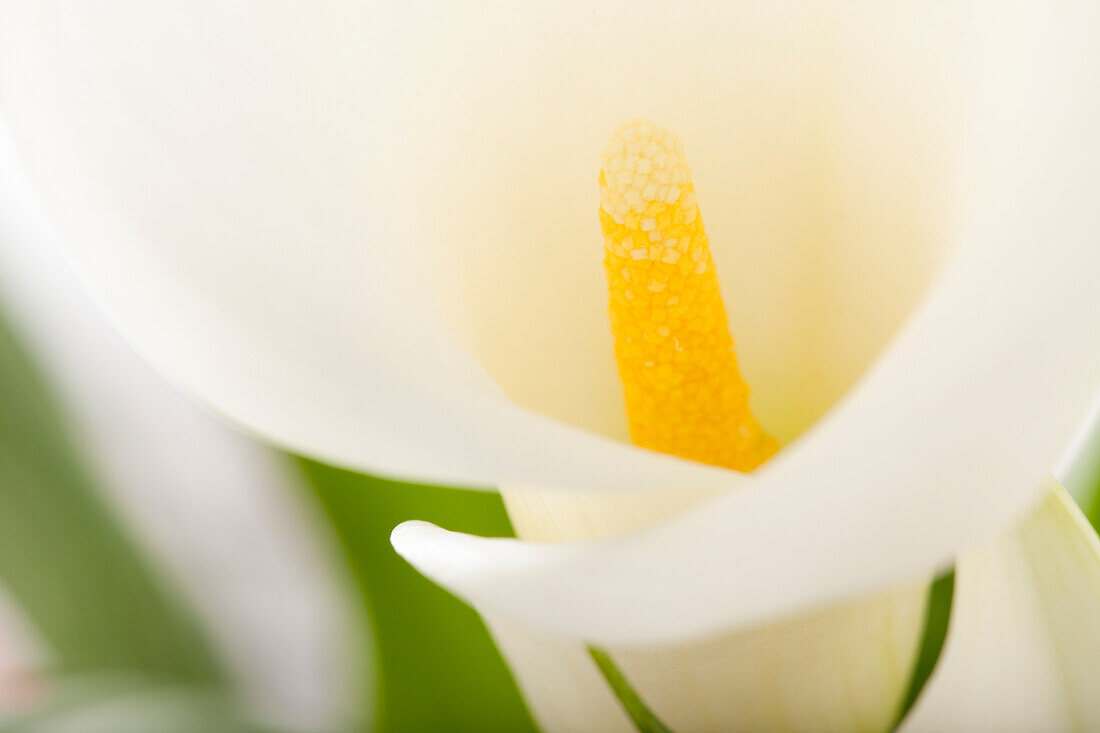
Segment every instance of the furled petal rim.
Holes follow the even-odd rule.
[[[605,643],[670,642],[737,627],[880,588],[941,566],[1030,507],[1066,447],[1089,444],[1078,435],[1095,408],[1100,376],[1100,338],[1096,335],[1100,293],[1092,281],[1100,268],[1094,201],[1100,196],[1100,143],[1088,131],[1100,124],[1100,90],[1071,73],[1093,63],[1096,48],[1087,39],[1097,20],[1089,15],[1068,32],[1023,17],[1015,18],[1043,51],[1015,67],[990,69],[989,115],[968,161],[975,193],[973,212],[941,280],[888,352],[834,410],[747,485],[646,531],[593,542],[544,545],[452,534],[423,523],[407,523],[394,530],[393,546],[416,567],[478,608],[569,637]]]
[[[425,305],[432,294],[401,262],[401,250],[431,248],[439,234],[406,231],[421,209],[406,210],[418,196],[393,196],[394,186],[424,187],[423,180],[400,175],[410,162],[393,139],[419,115],[398,115],[377,129],[363,130],[363,118],[339,113],[358,98],[389,99],[385,94],[349,93],[342,83],[371,84],[375,79],[344,75],[362,65],[341,55],[293,54],[285,46],[349,49],[357,60],[371,47],[382,49],[378,64],[400,67],[384,50],[411,54],[408,71],[440,78],[436,64],[422,62],[424,44],[454,42],[452,29],[424,28],[424,38],[390,50],[382,27],[416,21],[381,8],[320,24],[270,8],[214,13],[185,4],[96,9],[45,3],[12,8],[0,30],[0,95],[17,149],[47,213],[77,260],[101,304],[127,338],[164,374],[235,423],[277,444],[335,464],[395,477],[465,486],[521,485],[586,491],[737,487],[743,477],[646,452],[531,413],[510,403],[445,323]],[[342,176],[342,155],[331,156],[330,136],[342,148],[351,140],[375,137],[389,141],[388,153],[370,156],[370,175]],[[816,15],[802,12],[802,4],[764,4],[748,15],[764,22],[761,33],[816,26]],[[316,101],[323,125],[276,125]],[[367,214],[370,206],[400,208],[403,230]],[[684,15],[685,29],[713,27],[711,12]],[[857,36],[876,20],[859,9],[848,20]],[[585,21],[586,12],[573,7],[560,21],[567,29]],[[279,83],[272,85],[269,55],[281,52]],[[312,243],[328,241],[335,255],[317,256]],[[353,188],[345,208],[326,204]],[[896,28],[887,23],[881,45],[890,46]],[[784,67],[766,53],[752,64]],[[610,15],[635,13],[637,4],[626,3]],[[485,105],[496,106],[491,84]],[[265,36],[276,27],[278,44]]]
[[[117,269],[105,252],[74,249],[73,254],[100,306],[134,347],[164,375],[223,418],[273,444],[337,465],[385,476],[475,488],[513,482],[582,490],[659,489],[673,484],[720,490],[744,481],[737,474],[640,449],[539,415],[509,402],[476,364],[443,334],[437,335],[450,363],[434,372],[431,381],[418,381],[384,363],[357,361],[336,367],[358,372],[347,379],[302,355],[309,345],[278,352],[231,319],[211,310],[154,261],[131,261]],[[147,308],[152,292],[175,313],[171,329],[156,321],[164,314]],[[221,372],[202,355],[217,350],[223,363],[239,367]],[[25,172],[13,164],[2,173],[22,180]],[[9,127],[0,115],[0,136],[10,135]],[[353,393],[342,389],[352,382],[358,386]]]
[[[394,547],[421,571],[476,606],[562,635],[611,643],[682,639],[751,623],[887,585],[939,566],[1030,506],[1066,446],[1088,444],[1076,436],[1090,413],[1100,381],[1100,339],[1095,338],[1100,296],[1090,274],[1100,271],[1100,251],[1095,247],[1090,200],[1097,188],[1096,144],[1082,147],[1051,134],[1029,149],[1004,147],[984,165],[991,181],[979,216],[936,290],[882,360],[831,414],[748,485],[649,530],[601,541],[549,546],[452,534],[423,523],[406,523],[393,532]],[[1043,174],[1055,160],[1062,180],[1054,185]]]
[[[575,490],[741,487],[663,526],[616,540],[554,547],[462,537],[421,525],[404,526],[394,543],[416,566],[476,604],[573,636],[610,641],[673,639],[742,624],[921,574],[1022,511],[1081,423],[1100,377],[1100,339],[1090,338],[1100,298],[1091,282],[1100,262],[1093,240],[1097,171],[1095,90],[1070,85],[1095,57],[1090,42],[1070,43],[1060,35],[1034,41],[1042,50],[1019,68],[989,70],[992,117],[971,151],[978,206],[939,285],[871,374],[824,420],[752,480],[638,450],[520,410],[505,400],[443,325],[405,302],[397,324],[373,318],[353,351],[341,352],[346,334],[318,329],[310,314],[273,299],[261,278],[203,291],[202,276],[223,285],[234,266],[273,269],[291,262],[239,261],[239,251],[188,262],[202,277],[171,266],[172,249],[147,247],[138,224],[171,222],[182,202],[218,209],[183,177],[151,176],[160,189],[148,195],[132,179],[122,188],[133,200],[98,202],[80,164],[113,163],[86,146],[69,145],[50,108],[67,93],[76,105],[89,91],[52,71],[17,34],[8,41],[27,56],[0,70],[16,143],[46,209],[72,249],[106,310],[158,368],[246,426],[282,444],[346,465],[455,484],[506,484]],[[109,115],[93,133],[123,128],[128,142],[109,174],[126,177],[132,166],[145,174],[161,153],[143,118],[124,115],[136,98],[104,83],[83,112]],[[231,213],[186,219],[196,234],[231,243],[233,234],[257,235],[251,190],[244,189]],[[365,304],[391,308],[402,278],[382,267],[364,274]],[[289,192],[275,187],[263,201],[268,207]],[[308,223],[291,213],[280,222],[289,228]],[[24,62],[33,71],[11,90]],[[1043,23],[1027,23],[1027,31],[1044,32]]]

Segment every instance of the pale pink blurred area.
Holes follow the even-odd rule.
[[[175,592],[192,608],[224,662],[246,708],[262,723],[280,731],[336,730],[369,715],[370,668],[359,652],[364,646],[352,591],[333,536],[304,490],[292,462],[218,422],[153,372],[115,331],[89,297],[57,237],[45,221],[21,173],[5,127],[0,118],[0,306],[61,398],[77,444],[112,505]],[[43,693],[33,654],[26,659],[0,605],[0,706],[31,704]]]
[[[49,657],[45,644],[37,635],[29,622],[6,592],[0,586],[0,725],[6,718],[33,710],[47,701],[49,689],[45,673]]]

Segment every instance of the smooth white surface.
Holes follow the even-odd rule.
[[[419,568],[482,609],[562,634],[603,642],[683,638],[745,623],[885,585],[942,563],[1027,507],[1094,401],[1100,359],[1094,274],[1100,266],[1095,201],[1100,192],[1100,158],[1093,130],[1098,123],[1096,81],[1084,71],[1096,68],[1095,11],[1059,20],[1015,17],[1001,29],[1004,54],[992,61],[984,97],[989,123],[972,151],[975,209],[959,249],[934,294],[881,361],[833,412],[740,490],[729,493],[653,529],[606,541],[547,546],[453,535],[420,523],[402,525],[394,534],[395,547]],[[1023,38],[1030,40],[1023,58],[1010,55]]]
[[[0,304],[61,397],[75,432],[76,443],[98,475],[108,499],[173,586],[194,609],[243,694],[246,705],[279,730],[318,731],[348,721],[360,711],[364,660],[357,659],[347,580],[335,571],[333,542],[294,482],[299,478],[267,450],[218,423],[169,386],[123,342],[95,306],[20,176],[0,119]]]
[[[35,188],[110,315],[156,367],[244,426],[283,444],[353,467],[450,483],[569,489],[735,489],[660,527],[614,540],[549,547],[465,537],[415,523],[397,529],[394,545],[421,570],[485,610],[561,634],[601,641],[672,640],[732,627],[920,576],[1024,511],[1085,418],[1100,379],[1095,201],[1098,197],[1096,8],[1068,3],[1012,13],[983,2],[922,10],[870,3],[815,10],[801,4],[554,4],[535,9],[419,3],[379,7],[336,2],[317,12],[134,3],[103,8],[16,6],[0,35],[0,95]],[[687,139],[712,237],[734,243],[721,276],[744,286],[766,315],[734,323],[750,379],[772,406],[762,412],[793,436],[848,385],[913,303],[927,279],[913,274],[945,248],[954,252],[932,294],[868,375],[816,426],[753,478],[685,463],[612,440],[620,423],[607,354],[569,298],[594,292],[592,270],[558,267],[590,246],[580,239],[594,217],[593,162],[608,129],[640,111],[677,130]],[[514,310],[555,335],[546,352],[495,316]],[[841,269],[822,296],[795,297],[835,263]],[[477,295],[498,289],[513,297],[493,311]],[[814,361],[823,342],[850,342],[829,361]],[[574,424],[519,409],[504,393]],[[798,345],[835,317],[820,340]]]
[[[909,681],[923,626],[928,584],[922,582],[891,593],[857,600],[777,622],[672,646],[634,645],[606,650],[645,704],[673,731],[723,733],[754,733],[760,731],[784,731],[788,733],[844,733],[887,730],[894,721]],[[633,730],[618,701],[581,643],[548,637],[490,617],[486,618],[541,729],[549,733]]]
[[[959,558],[950,631],[944,653],[921,698],[900,729],[904,733],[964,730],[976,733],[1052,733],[1096,730],[1100,723],[1100,671],[1095,664],[1100,651],[1100,543],[1095,532],[1066,492],[1055,486],[1037,511],[1019,525]]]
[[[950,243],[954,152],[960,144],[975,56],[968,15],[935,11],[879,12],[873,3],[828,12],[797,3],[630,3],[526,5],[332,2],[311,10],[255,5],[137,3],[97,6],[12,3],[0,34],[0,96],[36,190],[115,323],[155,366],[230,419],[281,444],[353,468],[450,484],[491,486],[504,483],[582,490],[736,486],[740,478],[606,440],[623,436],[623,414],[606,321],[595,177],[604,139],[623,118],[647,112],[687,139],[746,371],[762,416],[789,440],[841,395],[909,311]],[[950,109],[951,125],[932,113]]]

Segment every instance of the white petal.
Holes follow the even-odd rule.
[[[294,449],[355,468],[449,483],[631,488],[732,485],[735,480],[608,443],[529,415],[502,398],[494,380],[523,405],[609,435],[622,435],[623,416],[609,345],[595,214],[595,162],[606,135],[625,117],[646,111],[689,139],[714,245],[729,248],[721,266],[744,366],[766,420],[789,439],[841,394],[909,311],[950,240],[945,202],[955,202],[948,169],[963,125],[938,122],[965,119],[959,93],[980,47],[966,37],[966,13],[894,15],[859,6],[835,19],[797,3],[640,3],[624,1],[596,6],[562,3],[474,10],[445,3],[372,4],[334,2],[313,13],[256,5],[118,3],[96,8],[42,3],[8,8],[0,33],[0,86],[17,142],[40,195],[110,315],[155,366],[239,424]]]
[[[657,717],[675,731],[779,731],[814,733],[887,730],[894,721],[906,688],[922,631],[927,585],[921,582],[909,588],[745,630],[678,646],[613,648],[608,651],[633,688]],[[499,619],[488,618],[489,625],[543,731],[552,732],[633,729],[582,644],[542,636]]]
[[[511,476],[515,480],[543,477],[548,484],[588,488],[667,485],[676,482],[713,487],[728,486],[731,477],[725,472],[633,449],[627,445],[577,431],[515,408],[443,332],[407,313],[389,313],[395,320],[366,322],[360,334],[326,331],[325,324],[338,328],[339,312],[306,314],[283,303],[279,293],[258,293],[245,278],[211,274],[229,286],[222,311],[190,289],[185,272],[168,272],[137,249],[126,250],[135,259],[110,262],[121,269],[109,272],[101,268],[97,251],[87,271],[108,314],[126,314],[117,324],[153,364],[231,419],[274,442],[337,464],[453,484],[490,484]],[[365,273],[359,284],[363,297],[375,303],[346,308],[345,314],[404,308],[401,298],[381,290],[403,287],[383,267],[371,281]],[[547,453],[547,445],[576,457],[564,464]],[[399,326],[424,337],[413,341],[392,331]],[[13,164],[1,170],[11,180],[21,173]],[[243,273],[251,264],[241,261],[228,268]],[[277,333],[264,322],[269,317],[280,321]],[[242,260],[263,255],[242,253]]]
[[[1100,584],[1100,540],[1067,493],[1055,486],[1037,511],[1024,522],[960,558],[947,645],[935,673],[901,729],[904,733],[952,730],[1018,732],[1090,731],[1100,727]]]
[[[614,696],[583,644],[539,637],[506,621],[485,618],[494,640],[504,656],[528,707],[541,730],[547,733],[598,731],[610,733],[634,733],[637,729]]]

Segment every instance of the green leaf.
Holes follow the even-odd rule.
[[[598,647],[590,646],[588,651],[616,697],[640,733],[673,733],[670,729],[649,709],[608,654]]]
[[[138,672],[163,679],[212,685],[224,682],[221,668],[191,615],[164,587],[110,510],[103,502],[69,438],[63,416],[8,326],[0,320],[0,582],[21,608],[50,649],[55,673],[107,670]]]
[[[399,483],[353,473],[303,459],[300,463],[338,533],[373,625],[373,647],[366,651],[376,657],[377,730],[381,733],[408,733],[437,730],[452,733],[519,733],[536,730],[512,677],[478,614],[414,570],[396,555],[389,542],[390,530],[404,520],[421,519],[480,535],[513,536],[513,532],[498,494]]]
[[[1091,499],[1087,506],[1082,506],[1082,509],[1092,527],[1100,533],[1100,484],[1092,488]]]
[[[920,648],[908,689],[902,704],[894,727],[900,724],[915,703],[935,668],[940,657],[946,640],[954,594],[955,571],[950,571],[938,577],[930,587]]]

